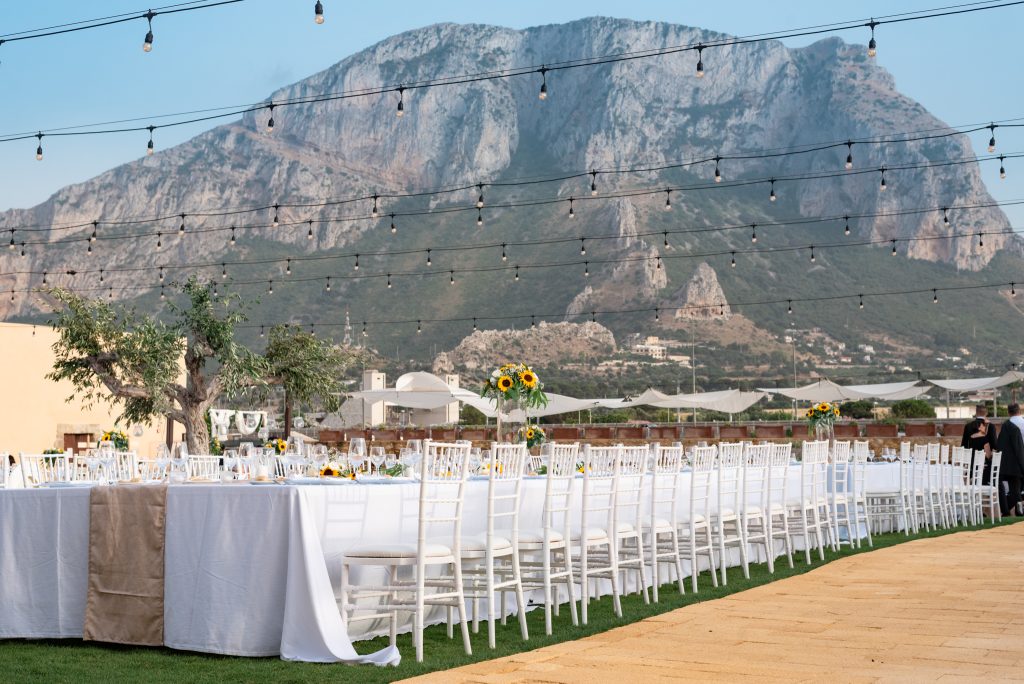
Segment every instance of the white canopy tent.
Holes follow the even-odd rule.
[[[413,372],[400,376],[397,380],[394,388],[361,391],[350,394],[350,398],[373,404],[380,402],[400,407],[422,409],[437,409],[456,401],[468,402],[479,398],[477,394],[469,390],[450,386],[442,379],[430,373],[424,372]]]
[[[628,400],[622,399],[606,399],[596,400],[599,406],[606,408],[621,408],[645,405],[660,408],[678,409],[687,408],[697,408],[733,414],[742,412],[766,396],[764,392],[742,392],[735,389],[703,393],[668,395],[653,389],[648,389],[636,398]]]
[[[973,392],[982,390],[993,389],[1014,383],[1024,379],[1024,372],[1014,371],[1009,371],[1001,376],[970,379],[929,379],[928,382],[941,388],[954,392]]]
[[[827,379],[823,378],[806,386],[791,388],[758,388],[764,392],[782,395],[798,401],[817,402],[829,402],[866,399],[877,399],[885,401],[892,401],[915,398],[924,395],[929,391],[929,387],[912,382],[841,386]]]

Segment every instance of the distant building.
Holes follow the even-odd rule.
[[[634,353],[648,356],[655,359],[665,359],[667,355],[667,347],[660,343],[659,337],[648,336],[644,341],[633,346],[631,350]]]

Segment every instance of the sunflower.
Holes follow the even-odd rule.
[[[504,392],[509,390],[513,386],[513,382],[512,378],[507,375],[503,375],[498,378],[497,385],[498,389]]]
[[[536,434],[534,428],[530,428],[526,430],[526,436],[527,440],[531,440],[534,439],[535,435]]]
[[[813,417],[814,413],[814,410],[808,410],[806,414],[806,417],[810,418]]]
[[[532,389],[537,385],[537,376],[531,371],[527,370],[520,374],[519,378],[525,387]]]

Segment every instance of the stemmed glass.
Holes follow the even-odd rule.
[[[387,471],[392,471],[396,466],[398,462],[398,456],[395,454],[390,452],[386,454],[384,464]]]
[[[477,447],[471,448],[468,462],[469,472],[474,475],[479,473],[482,464],[481,449]]]
[[[352,438],[349,443],[349,460],[354,470],[359,470],[365,462],[366,458],[366,444],[364,438]]]
[[[238,451],[234,449],[228,449],[224,451],[223,458],[223,465],[224,469],[221,475],[221,480],[224,481],[234,480],[239,461]]]
[[[376,446],[372,446],[370,449],[370,462],[376,470],[377,477],[381,476],[380,467],[384,463],[386,456],[384,447]]]
[[[186,443],[178,443],[172,448],[170,478],[171,482],[180,483],[185,482],[188,478],[188,452]]]
[[[86,450],[84,458],[89,474],[89,480],[92,482],[96,482],[98,477],[98,470],[101,462],[96,450],[91,448]]]

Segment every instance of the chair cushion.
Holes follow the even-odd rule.
[[[598,541],[607,539],[608,535],[606,529],[593,527],[588,528],[586,538],[588,542]],[[633,526],[627,523],[618,523],[618,534],[627,534],[635,532]],[[580,538],[580,531],[575,529],[572,533],[572,541],[578,542]]]
[[[655,532],[660,534],[665,533],[670,533],[672,530],[672,526],[668,520],[661,518],[656,518],[654,521],[654,526]],[[643,532],[648,533],[651,528],[651,521],[647,521],[642,524]]]
[[[465,553],[482,553],[486,552],[487,546],[487,538],[486,534],[471,535],[463,536],[461,540],[461,551]],[[492,538],[492,542],[494,550],[499,551],[510,550],[512,545],[510,540],[506,537],[495,534]]]
[[[345,557],[360,558],[414,558],[417,554],[417,545],[413,543],[368,543],[353,547],[345,552]],[[452,555],[451,547],[443,544],[429,542],[424,545],[424,557],[443,557]]]
[[[543,528],[534,528],[532,529],[520,529],[518,539],[521,546],[531,545],[542,546],[544,542],[544,532]],[[548,533],[548,543],[559,543],[564,541],[564,535],[556,530],[550,530]],[[502,534],[506,536],[511,536],[511,532],[503,531]]]

